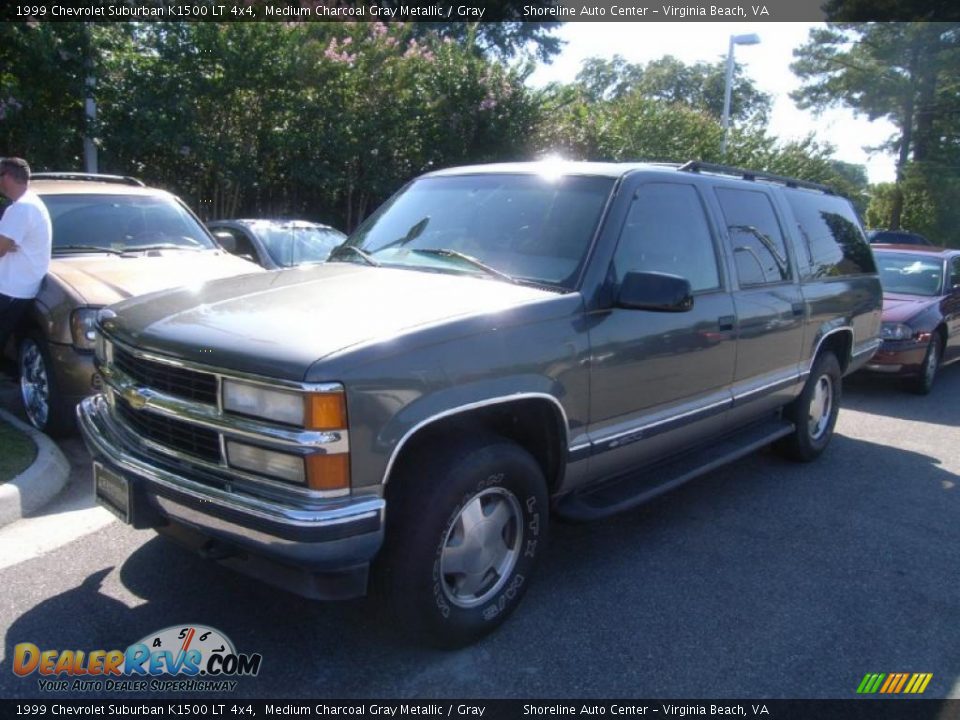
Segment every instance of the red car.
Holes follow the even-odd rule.
[[[960,250],[910,245],[872,245],[883,287],[882,346],[866,367],[867,371],[905,377],[913,390],[920,394],[930,393],[938,370],[942,365],[960,359]]]

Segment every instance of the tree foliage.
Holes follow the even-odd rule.
[[[711,106],[704,92],[672,92],[683,86],[684,81],[707,71],[710,66],[687,66],[668,56],[643,67],[623,63],[621,58],[587,61],[575,84],[550,86],[544,97],[545,115],[552,120],[541,128],[538,143],[545,153],[553,153],[574,159],[681,162],[693,160],[731,165],[830,184],[853,198],[862,194],[866,179],[831,158],[833,149],[810,138],[784,143],[768,132],[761,121],[770,100],[744,79],[744,96],[757,98],[752,120],[732,128],[726,157],[721,155],[722,128],[716,106]]]
[[[720,158],[723,63],[684,65],[671,56],[639,66],[618,59],[587,62],[576,82],[534,91],[525,85],[532,54],[551,55],[550,23],[508,24],[252,23],[9,24],[9,25],[0,28],[0,121],[3,153],[27,156],[37,170],[82,170],[82,137],[91,134],[99,145],[100,171],[134,175],[181,195],[205,218],[233,216],[295,216],[331,222],[349,230],[406,181],[425,171],[455,164],[531,158],[550,153],[591,160],[725,161],[732,164],[836,184],[855,195],[862,191],[862,176],[830,159],[831,150],[810,138],[784,145],[764,128],[770,99],[738,74],[728,156]],[[87,123],[83,110],[86,77],[96,77],[97,122]]]
[[[369,23],[133,23],[109,25],[55,24],[3,26],[0,45],[16,59],[16,72],[0,76],[5,153],[26,155],[37,169],[82,169],[82,135],[89,128],[99,143],[101,171],[135,175],[178,192],[206,218],[236,215],[296,215],[325,220],[349,228],[407,180],[428,169],[458,163],[513,158],[527,153],[541,109],[523,83],[525,68],[512,68],[487,51],[472,33],[459,43],[440,30],[428,33],[412,25]],[[98,123],[86,129],[83,115],[84,79],[89,73],[97,78]],[[530,35],[515,28],[514,34],[485,41],[500,44],[503,54]],[[463,26],[479,34],[480,26]]]
[[[917,213],[906,207],[907,197],[905,190],[908,177],[925,177],[929,191],[941,197],[932,201],[937,208],[950,201],[935,186],[935,177],[943,178],[945,190],[960,173],[955,162],[960,141],[960,23],[901,23],[829,24],[824,28],[812,30],[808,43],[795,51],[794,71],[805,83],[793,96],[801,106],[818,110],[833,106],[846,106],[871,119],[886,118],[898,128],[897,133],[883,149],[897,154],[897,181],[884,205],[886,214],[881,218],[876,207],[871,215],[879,225],[898,229],[908,216],[916,217]]]
[[[66,24],[62,27],[38,23],[0,23],[0,142],[8,155],[26,154],[39,167],[65,159],[71,166],[76,166],[82,156],[82,140],[84,125],[83,91],[85,78],[84,65],[89,46],[89,33],[85,25]]]
[[[503,60],[509,60],[526,55],[543,62],[550,62],[562,49],[563,41],[551,34],[561,26],[561,22],[517,21],[477,23],[453,22],[449,23],[411,23],[412,31],[416,37],[438,36],[443,39],[448,38],[456,42],[465,43],[478,52],[489,54]],[[521,5],[507,0],[499,3],[491,2],[485,3],[487,10],[499,17],[522,17]],[[550,5],[545,2],[534,2],[530,5]],[[397,1],[396,5],[405,4]]]
[[[629,63],[621,55],[614,55],[612,59],[592,58],[585,60],[575,82],[581,87],[586,97],[593,101],[618,99],[633,93],[640,93],[646,97],[668,103],[677,103],[686,105],[719,119],[723,112],[726,63],[722,60],[712,64],[700,62],[689,65],[670,55],[644,64]],[[732,87],[730,117],[735,122],[765,123],[771,107],[771,98],[756,88],[752,81],[745,77],[741,66],[735,63]]]

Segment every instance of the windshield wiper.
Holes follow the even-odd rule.
[[[94,252],[121,255],[122,252],[111,248],[89,245],[66,245],[62,246],[54,246],[52,249],[53,253],[56,254],[64,251],[73,252]]]
[[[405,235],[377,249],[382,250],[389,248],[406,245],[419,237],[424,231],[431,220],[431,216],[426,216],[409,228]]]
[[[518,283],[517,279],[510,275],[490,266],[474,257],[458,251],[450,249],[412,249],[411,252],[446,257],[456,258],[484,271],[490,275],[514,284]]]
[[[200,247],[184,245],[180,245],[175,243],[162,243],[149,245],[128,247],[123,250],[123,254],[130,253],[136,253],[160,250],[181,250],[198,251],[204,249]]]
[[[331,254],[331,259],[337,259],[333,256],[339,256],[342,250],[347,250],[351,251],[363,259],[368,264],[379,268],[382,264],[376,260],[368,253],[354,246],[348,245],[339,245]]]

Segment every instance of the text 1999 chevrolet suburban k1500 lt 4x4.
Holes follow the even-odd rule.
[[[458,647],[491,631],[516,607],[544,550],[550,517],[597,518],[629,508],[712,468],[770,443],[802,462],[819,456],[833,435],[843,377],[864,364],[877,349],[882,295],[870,249],[850,203],[820,185],[697,163],[679,166],[544,162],[459,168],[432,173],[410,183],[372,215],[321,267],[215,281],[198,290],[173,290],[125,301],[100,315],[97,360],[105,392],[82,403],[78,419],[95,464],[97,498],[136,527],[153,527],[214,559],[306,596],[347,598],[367,592],[368,573],[406,629],[435,644]]]

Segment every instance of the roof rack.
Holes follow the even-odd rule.
[[[726,165],[694,161],[690,161],[678,168],[679,171],[698,173],[702,171],[712,173],[737,177],[750,181],[760,180],[780,184],[793,188],[802,188],[815,190],[832,195],[836,194],[834,190],[826,185],[773,174],[753,171]]]
[[[64,172],[40,172],[31,174],[31,179],[60,180],[85,181],[96,181],[145,187],[145,183],[135,177],[114,175],[90,173]]]

